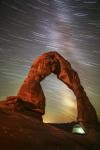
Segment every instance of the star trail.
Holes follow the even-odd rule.
[[[1,0],[0,5],[0,99],[2,100],[6,98],[6,96],[15,95],[27,74],[30,68],[32,63],[37,56],[44,52],[51,51],[57,51],[68,60],[70,61],[74,69],[78,72],[81,82],[87,93],[91,102],[94,106],[100,120],[100,94],[99,96],[100,90],[100,52],[99,48],[100,38],[100,2],[96,0],[33,0]],[[77,107],[75,97],[72,91],[67,87],[60,81],[59,81],[55,75],[52,74],[45,79],[45,80],[41,82],[46,98],[46,113],[44,117],[43,117],[45,122],[66,122],[71,121],[76,119],[77,113]]]

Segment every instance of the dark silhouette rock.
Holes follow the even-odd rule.
[[[88,149],[96,150],[100,150],[95,148],[97,147],[100,148],[98,142],[94,143],[94,141],[88,141],[87,137],[85,136],[79,136],[68,132],[66,127],[66,131],[65,131],[62,129],[57,128],[50,125],[41,123],[39,120],[33,117],[25,115],[25,114],[18,112],[10,112],[2,110],[0,110],[0,150],[59,150],[90,150]],[[67,128],[67,123],[66,126]]]

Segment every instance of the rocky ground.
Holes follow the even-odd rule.
[[[94,132],[93,129],[90,130],[87,135],[78,135],[74,134],[71,132],[73,123],[69,124],[50,124],[44,123],[35,117],[34,116],[32,113],[28,112],[9,111],[6,109],[0,109],[0,150],[41,150],[72,150],[70,149],[77,150],[99,150],[100,148],[100,140],[98,134],[96,134],[100,132],[99,128],[97,132]]]

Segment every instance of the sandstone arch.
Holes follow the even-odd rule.
[[[59,54],[56,52],[48,52],[43,54],[34,61],[27,77],[19,90],[18,94],[17,95],[18,99],[31,103],[34,105],[34,111],[41,113],[41,115],[45,113],[45,97],[41,86],[40,83],[45,77],[52,73],[56,74],[58,79],[65,83],[74,93],[76,97],[77,103],[77,120],[84,125],[89,124],[97,124],[98,122],[98,120],[96,112],[94,108],[90,102],[80,82],[77,72],[72,68],[70,63],[66,60]]]

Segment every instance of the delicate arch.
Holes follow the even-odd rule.
[[[34,104],[34,111],[41,112],[39,113],[44,114],[45,112],[45,97],[41,86],[40,83],[45,77],[52,73],[56,74],[58,79],[65,83],[74,93],[76,97],[77,103],[77,112],[78,110],[77,119],[78,121],[83,123],[84,124],[88,123],[89,124],[94,124],[98,122],[98,120],[95,109],[94,108],[90,102],[80,82],[77,72],[72,68],[70,63],[66,60],[59,54],[56,52],[48,52],[43,54],[34,61],[36,62],[33,62],[31,69],[29,72],[28,76],[25,80],[20,89],[17,95],[21,100],[30,102],[30,103]]]

